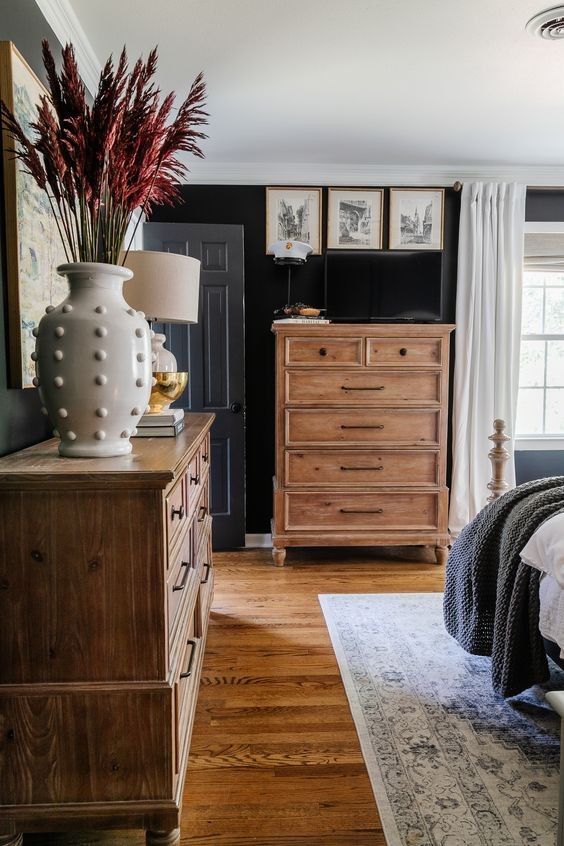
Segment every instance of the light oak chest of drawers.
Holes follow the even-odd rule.
[[[188,414],[183,432],[176,438],[135,439],[131,456],[105,459],[60,459],[54,441],[0,459],[0,844],[19,844],[21,832],[101,828],[145,828],[149,845],[178,843],[181,800],[213,588],[209,492],[210,430],[213,414]]]
[[[288,546],[318,546],[434,545],[439,563],[445,560],[449,541],[447,522],[446,456],[449,362],[449,337],[454,325],[315,325],[279,323],[272,326],[276,339],[276,446],[272,535],[274,563],[282,566]]]

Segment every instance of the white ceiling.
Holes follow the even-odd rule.
[[[47,0],[47,5],[70,5],[100,62],[126,44],[131,60],[159,44],[159,81],[163,91],[175,90],[181,99],[198,70],[204,70],[208,85],[210,121],[205,149],[208,173],[251,172],[307,173],[308,164],[346,179],[346,168],[360,179],[378,167],[394,172],[404,167],[434,173],[475,173],[537,172],[550,181],[551,172],[564,168],[564,41],[551,43],[534,38],[524,30],[529,17],[549,5],[539,0],[282,0]]]

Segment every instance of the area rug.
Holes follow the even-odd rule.
[[[543,697],[546,689],[564,688],[564,674],[552,665],[554,672],[548,687],[537,687],[506,701],[491,689],[489,659],[466,654],[446,632],[442,622],[442,594],[423,594],[323,595],[319,597],[338,661],[387,840],[389,846],[553,846],[556,842],[560,722]]]

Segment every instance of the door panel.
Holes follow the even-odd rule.
[[[208,411],[217,414],[211,433],[211,508],[213,516],[213,544],[215,549],[244,546],[245,525],[244,486],[245,473],[244,452],[244,294],[243,227],[235,225],[162,223],[148,223],[143,226],[144,249],[185,254],[201,260],[201,277],[198,324],[165,324],[162,328],[167,337],[166,345],[177,357],[179,370],[186,370],[189,374],[188,388],[176,404],[188,411]]]

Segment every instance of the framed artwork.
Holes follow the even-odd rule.
[[[389,249],[422,250],[443,250],[444,216],[444,189],[410,188],[390,189]]]
[[[33,330],[38,324],[47,306],[58,304],[68,293],[67,281],[56,273],[56,267],[66,261],[56,224],[46,193],[39,188],[13,153],[14,141],[7,133],[2,132],[2,150],[4,174],[7,279],[8,333],[9,348],[8,365],[9,383],[11,387],[31,387],[35,371],[30,357],[35,345]],[[37,119],[35,106],[47,91],[12,42],[2,41],[0,45],[0,96],[24,127]]]
[[[266,245],[267,255],[269,245],[278,240],[295,240],[310,244],[314,255],[321,255],[321,188],[314,188],[266,187]]]
[[[383,189],[341,188],[329,188],[328,201],[327,249],[349,249],[356,250],[381,249],[382,245],[383,201]]]

